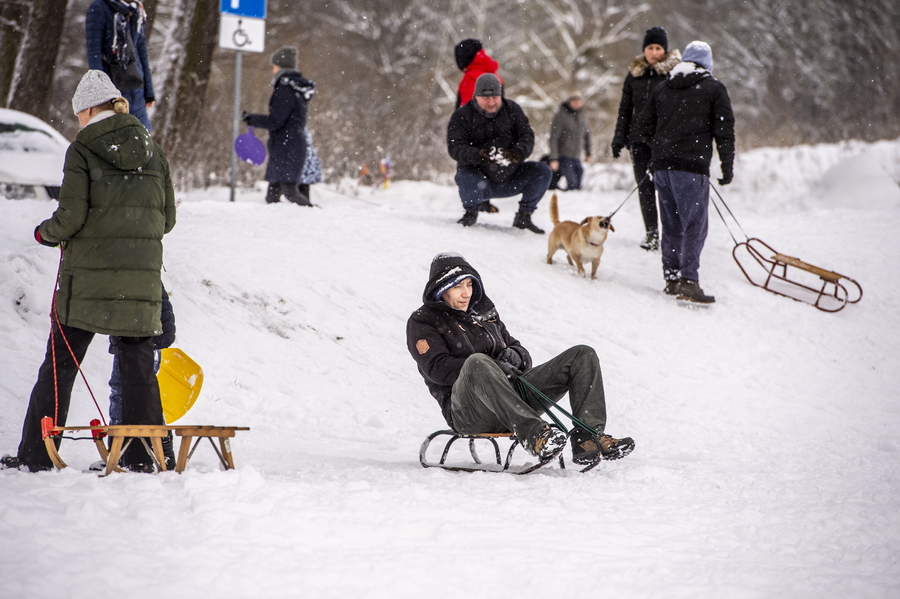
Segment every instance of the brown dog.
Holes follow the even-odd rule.
[[[570,265],[577,265],[578,273],[583,276],[587,276],[582,263],[590,260],[592,264],[591,278],[595,280],[597,271],[603,251],[603,246],[609,231],[615,231],[609,218],[601,216],[594,216],[586,217],[580,224],[572,221],[560,221],[556,193],[551,197],[550,210],[550,216],[554,227],[548,239],[548,246],[547,263],[552,264],[554,254],[562,247],[567,253],[567,259]]]

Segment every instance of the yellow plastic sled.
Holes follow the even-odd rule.
[[[166,348],[161,350],[160,368],[157,377],[159,385],[161,402],[166,423],[171,424],[179,419],[192,407],[200,393],[204,377],[203,372],[199,365],[180,349],[176,348]]]

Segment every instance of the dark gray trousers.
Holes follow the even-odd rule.
[[[526,401],[521,398],[510,381],[494,360],[484,354],[474,354],[467,359],[451,391],[451,404],[453,424],[456,431],[467,434],[510,432],[526,447],[533,447],[534,441],[546,422],[540,415],[545,411],[531,393]],[[601,370],[596,352],[588,346],[578,345],[567,350],[545,363],[535,366],[522,377],[555,402],[568,393],[573,416],[602,433],[606,423],[606,409]]]

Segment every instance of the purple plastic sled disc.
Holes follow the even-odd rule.
[[[266,154],[265,146],[262,141],[255,137],[253,127],[248,127],[248,133],[240,135],[236,138],[234,145],[235,151],[238,157],[242,160],[256,166],[263,164],[265,162]]]

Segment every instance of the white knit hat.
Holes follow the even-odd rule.
[[[100,70],[90,70],[85,73],[77,87],[72,100],[72,105],[75,115],[87,109],[104,104],[110,100],[121,96],[121,92],[115,87],[106,73]]]

